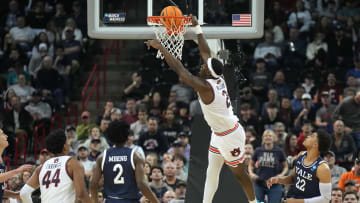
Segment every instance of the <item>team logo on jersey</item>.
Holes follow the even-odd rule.
[[[55,160],[54,158],[54,163],[58,163],[59,161],[59,159],[57,157]]]
[[[234,149],[232,150],[234,151],[231,151],[232,156],[236,157],[239,156],[240,152],[240,148],[239,147]]]
[[[222,83],[221,82],[220,78],[219,81],[218,79],[216,83],[218,84]]]

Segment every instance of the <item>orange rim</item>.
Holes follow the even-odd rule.
[[[182,19],[181,23],[183,23],[180,25],[190,25],[191,23],[191,17],[179,16],[150,16],[146,18],[149,23],[162,24],[162,20],[167,19]]]

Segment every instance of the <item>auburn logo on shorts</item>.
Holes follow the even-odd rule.
[[[240,152],[240,148],[239,147],[234,149],[231,151],[232,156],[236,157],[239,156]]]

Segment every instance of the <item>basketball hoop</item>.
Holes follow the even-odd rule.
[[[157,38],[162,45],[174,56],[180,60],[182,59],[182,50],[184,43],[184,35],[186,32],[189,25],[191,25],[191,17],[187,17],[181,16],[182,17],[170,16],[151,16],[147,18],[148,23],[152,28]],[[159,58],[164,59],[164,57],[159,50],[156,57]]]

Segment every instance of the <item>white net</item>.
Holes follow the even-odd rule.
[[[182,50],[184,43],[184,35],[186,32],[188,27],[191,23],[191,17],[167,17],[160,16],[156,17],[148,17],[148,23],[152,28],[155,34],[157,39],[169,52],[171,54],[180,60],[182,59]],[[164,59],[163,55],[159,50],[156,57],[159,58]]]

